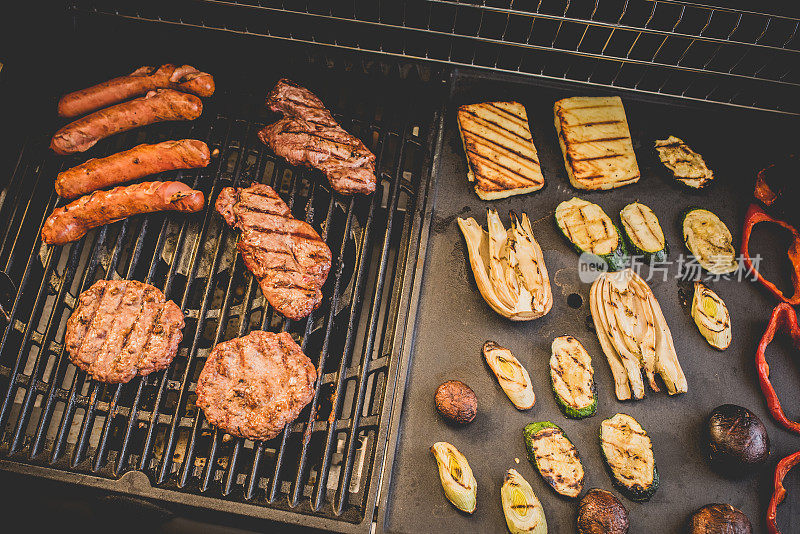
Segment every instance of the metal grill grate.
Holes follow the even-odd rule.
[[[114,0],[88,0],[75,2],[74,8],[80,12],[302,42],[394,56],[571,81],[623,90],[800,115],[800,105],[795,97],[800,87],[800,19],[676,0],[595,0],[591,2],[571,2],[567,0],[356,0],[352,2],[252,0],[248,1],[204,0],[182,0],[166,6],[157,1],[131,3]]]
[[[91,154],[100,157],[140,143],[191,137],[205,140],[219,155],[207,169],[177,172],[178,178],[206,193],[207,210],[190,216],[162,214],[134,218],[97,229],[79,242],[62,247],[42,247],[37,235],[44,219],[60,201],[52,190],[52,179],[59,171],[86,159],[86,154],[66,159],[48,154],[46,137],[27,142],[10,180],[0,191],[0,220],[10,223],[0,231],[0,266],[20,288],[10,310],[10,324],[0,322],[0,467],[37,473],[158,498],[274,519],[293,521],[331,529],[363,531],[374,511],[396,370],[394,332],[404,316],[399,297],[406,284],[405,261],[417,253],[414,238],[418,192],[428,177],[428,156],[434,112],[410,86],[396,81],[354,92],[347,83],[312,87],[331,107],[345,128],[362,138],[377,157],[378,188],[372,197],[332,195],[320,174],[288,166],[257,140],[256,133],[267,119],[262,95],[217,94],[197,123],[149,127],[102,142]],[[194,385],[206,358],[216,343],[259,329],[292,332],[321,373],[313,403],[277,438],[266,443],[234,438],[209,427],[195,405]],[[177,357],[168,370],[124,385],[107,385],[90,380],[70,363],[63,348],[64,327],[80,293],[100,278],[127,278],[151,282],[182,307],[187,323]],[[213,211],[213,202],[222,187],[256,181],[272,184],[296,214],[318,228],[335,256],[321,306],[308,319],[292,323],[272,311],[235,249],[236,235]],[[251,109],[238,118],[232,109]],[[140,470],[149,481],[137,479]]]

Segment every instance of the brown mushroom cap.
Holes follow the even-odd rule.
[[[748,518],[742,511],[729,504],[722,504],[717,503],[704,506],[693,513],[689,521],[689,534],[752,534],[752,526]]]
[[[624,534],[628,532],[629,524],[628,512],[619,500],[610,492],[595,488],[589,490],[579,502],[577,521],[577,534]]]
[[[455,380],[451,380],[440,385],[437,389],[435,395],[435,401],[436,409],[447,422],[458,424],[466,424],[471,422],[475,417],[477,413],[477,398],[473,390],[468,386],[462,382]]]

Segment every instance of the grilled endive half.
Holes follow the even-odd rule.
[[[730,316],[726,305],[716,293],[700,282],[694,282],[694,294],[691,306],[691,314],[700,332],[706,339],[711,346],[724,351],[730,344],[732,338]]]
[[[524,213],[519,218],[512,212],[512,225],[507,231],[495,210],[487,210],[487,232],[472,218],[457,220],[466,241],[470,263],[478,288],[485,301],[498,313],[512,320],[521,321],[539,318],[550,311],[553,300],[548,273],[544,261],[541,249],[534,237],[528,216]]]
[[[440,478],[446,498],[459,509],[468,513],[473,513],[476,508],[477,483],[472,471],[465,457],[451,444],[447,442],[437,442],[430,448],[437,462]]]
[[[509,469],[501,489],[501,501],[508,528],[511,534],[547,534],[547,524],[543,508],[529,483],[514,469]]]
[[[630,268],[616,273],[603,273],[594,282],[590,291],[590,308],[598,338],[609,363],[614,378],[616,395],[619,400],[642,399],[645,394],[642,372],[643,370],[653,391],[660,391],[654,376],[661,377],[670,395],[687,391],[686,379],[677,357],[670,331],[660,307],[651,290],[642,278]]]
[[[683,235],[686,246],[696,258],[701,266],[712,274],[724,274],[734,272],[738,267],[738,262],[736,258],[736,252],[732,244],[732,236],[730,231],[717,215],[705,209],[695,208],[686,211],[683,217]]]
[[[495,374],[502,388],[512,402],[518,409],[523,410],[531,408],[535,402],[535,396],[530,378],[527,371],[510,351],[493,341],[487,341],[484,345],[482,351],[487,363]]]

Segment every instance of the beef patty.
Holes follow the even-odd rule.
[[[263,184],[256,184],[245,189],[228,187],[221,191],[216,202],[216,209],[230,225],[243,231],[238,246],[246,266],[258,280],[262,291],[269,302],[279,313],[292,320],[303,319],[319,306],[322,298],[321,288],[324,284],[331,266],[331,252],[327,245],[308,223],[293,218],[288,207],[271,187]]]
[[[165,300],[164,294],[154,286],[137,281],[115,280],[100,280],[80,295],[77,307],[66,323],[65,348],[72,362],[97,380],[112,383],[125,383],[137,375],[144,376],[169,366],[175,355],[182,336],[184,324],[183,313],[174,302]]]
[[[203,411],[208,421],[226,432],[240,437],[258,440],[267,440],[275,437],[298,416],[301,410],[312,400],[317,373],[314,365],[288,333],[254,331],[245,336],[218,344],[210,354],[200,375],[196,389],[197,399],[196,403]]]

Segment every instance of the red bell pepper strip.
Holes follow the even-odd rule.
[[[746,213],[742,238],[741,253],[745,264],[749,271],[753,273],[757,280],[781,301],[794,305],[800,304],[800,233],[794,227],[783,221],[770,216],[756,204],[751,204]],[[784,228],[792,234],[793,240],[787,252],[792,268],[790,275],[794,291],[792,297],[787,297],[771,282],[765,279],[754,267],[749,252],[749,242],[753,227],[760,222],[771,222]]]
[[[769,366],[766,361],[765,354],[767,347],[778,331],[788,333],[795,348],[800,349],[800,328],[795,310],[789,305],[785,303],[780,303],[773,310],[766,330],[759,343],[756,354],[756,365],[761,389],[766,399],[770,412],[776,421],[788,430],[800,434],[800,424],[789,420],[782,409],[779,399],[769,378]]]
[[[774,491],[767,509],[766,519],[767,527],[769,534],[781,534],[777,526],[776,520],[777,512],[777,506],[784,500],[787,493],[782,483],[787,473],[796,465],[800,462],[800,451],[799,451],[782,459],[776,466],[774,477]]]

